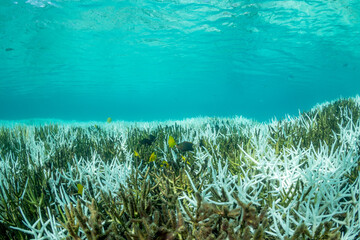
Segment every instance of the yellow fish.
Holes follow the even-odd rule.
[[[111,123],[112,121],[111,117],[108,117],[107,119],[107,123]]]
[[[155,161],[157,156],[156,156],[154,152],[153,152],[150,157],[149,160],[149,162],[154,162]]]
[[[173,148],[176,144],[176,143],[173,137],[171,136],[169,136],[168,145],[169,143],[170,148]]]
[[[84,188],[82,184],[77,184],[78,192],[78,194],[83,195],[83,192]]]
[[[140,157],[139,153],[136,151],[134,151],[135,158],[136,157]]]
[[[167,161],[163,161],[163,163],[159,166],[169,168],[169,165]]]
[[[186,162],[189,166],[190,165],[189,161],[186,161],[186,159],[182,154],[181,157],[185,163]]]

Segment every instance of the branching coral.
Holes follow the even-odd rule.
[[[54,124],[34,126],[20,125],[0,127],[0,229],[5,239],[27,239],[31,238],[72,239],[175,239],[306,239],[358,239],[360,235],[359,157],[360,153],[360,97],[350,99],[343,99],[321,105],[297,117],[261,124],[241,118],[223,119],[213,118],[191,119],[183,121],[156,123],[138,123]],[[168,140],[170,135],[178,145],[185,142],[192,147],[169,147]],[[77,186],[82,186],[84,191],[79,191]]]

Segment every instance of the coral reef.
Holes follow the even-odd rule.
[[[316,240],[335,239],[358,239],[360,235],[360,159],[360,97],[321,104],[295,117],[288,116],[280,121],[274,120],[268,123],[260,123],[242,118],[202,118],[179,121],[133,123],[110,121],[102,123],[53,124],[0,126],[0,227],[0,239],[113,239],[140,240],[247,239],[251,240],[268,239],[312,239]]]

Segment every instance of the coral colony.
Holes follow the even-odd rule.
[[[126,123],[108,120],[103,123],[46,123],[34,125],[3,123],[0,130],[0,239],[125,239],[129,240],[244,239],[313,239],[317,240],[334,239],[360,239],[360,160],[360,96],[322,104],[296,117],[287,117],[280,121],[274,120],[269,123],[260,123],[242,118],[198,118],[179,121]]]

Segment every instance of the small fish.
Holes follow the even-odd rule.
[[[7,48],[4,50],[8,52],[9,51],[13,51],[15,49],[11,48]]]
[[[201,139],[199,145],[200,149],[201,148],[206,146],[206,143],[204,139]]]
[[[112,122],[112,118],[110,117],[107,118],[107,123],[111,123]]]
[[[82,184],[77,184],[78,192],[78,194],[83,195],[83,192],[84,188]]]
[[[151,141],[155,141],[156,137],[154,135],[150,134],[149,137],[150,142]]]
[[[193,147],[194,144],[190,142],[185,142],[187,141],[180,143],[176,145],[177,149],[179,149],[179,150],[184,152],[188,151],[192,151],[194,150]]]
[[[136,157],[140,157],[139,153],[136,151],[134,151],[135,158]]]
[[[96,125],[94,125],[89,128],[91,131],[98,131],[99,129],[100,128]]]
[[[149,162],[154,162],[155,161],[157,156],[156,156],[154,152],[153,152],[150,157],[149,160]]]
[[[149,146],[155,141],[156,137],[153,135],[149,135],[149,137],[145,138],[144,138],[138,142],[141,144],[144,145],[149,145]]]
[[[159,166],[169,168],[169,165],[167,161],[163,161],[161,165]]]
[[[169,138],[168,143],[170,148],[173,148],[176,144],[176,143],[173,137],[171,136],[169,136]]]
[[[182,154],[181,157],[185,163],[186,162],[189,166],[190,165],[189,161],[186,161],[186,159]]]

